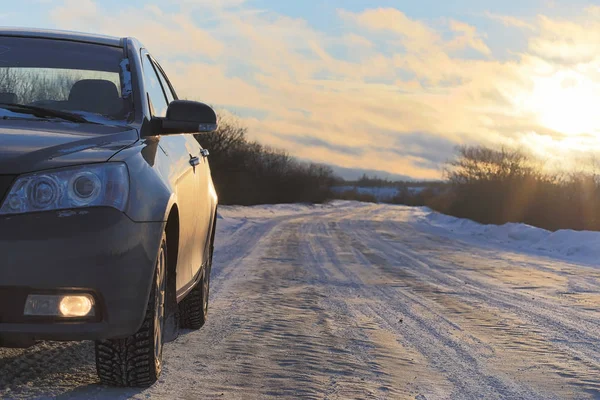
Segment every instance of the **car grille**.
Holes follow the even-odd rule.
[[[9,175],[0,175],[0,203],[2,202],[4,198],[11,186],[15,178],[15,176]]]

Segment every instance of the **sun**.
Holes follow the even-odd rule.
[[[512,93],[511,100],[516,114],[527,119],[528,130],[521,131],[517,142],[544,160],[559,160],[564,163],[570,160],[572,162],[583,155],[600,150],[600,81],[592,76],[575,69],[554,70],[549,68],[531,69],[524,71],[523,75],[529,82],[525,90],[521,87]],[[600,76],[600,69],[596,75]]]
[[[580,73],[572,70],[563,70],[548,76],[539,76],[532,78],[533,83],[531,92],[525,97],[523,106],[535,115],[538,124],[544,127],[566,135],[596,135],[600,140],[600,84]]]

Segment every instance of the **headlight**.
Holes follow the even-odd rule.
[[[0,208],[0,215],[14,214],[31,212],[77,208],[95,206],[109,206],[123,211],[127,202],[129,191],[129,178],[127,168],[123,163],[108,163],[102,164],[68,168],[30,174],[21,176],[15,181]]]

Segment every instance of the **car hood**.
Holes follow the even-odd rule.
[[[47,121],[34,121],[30,120],[16,121],[5,121],[0,121],[0,175],[8,175],[19,174],[53,168],[106,161],[122,149],[138,141],[138,134],[136,130],[126,126],[115,126],[96,124]]]

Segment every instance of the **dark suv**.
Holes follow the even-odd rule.
[[[141,43],[132,38],[119,38],[55,31],[0,29],[0,346],[25,347],[39,340],[95,340],[98,375],[103,383],[122,386],[147,386],[153,384],[160,374],[166,327],[201,328],[207,317],[209,283],[216,218],[217,199],[207,159],[208,153],[191,134],[214,131],[218,125],[215,112],[205,104],[179,100],[166,74]]]

